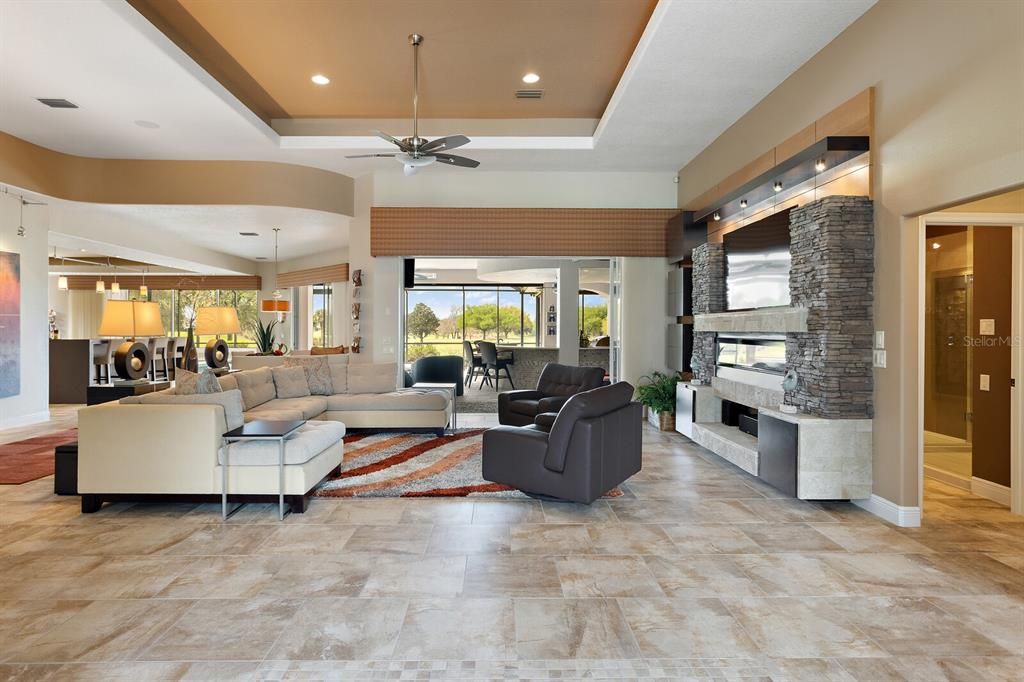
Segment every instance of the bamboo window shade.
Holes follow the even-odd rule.
[[[276,288],[283,288],[314,285],[324,283],[348,282],[349,274],[349,263],[340,263],[331,265],[277,274]]]

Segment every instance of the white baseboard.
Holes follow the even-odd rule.
[[[1011,505],[1011,488],[1006,486],[975,477],[971,477],[971,494],[991,500],[1008,507]]]
[[[939,481],[943,483],[966,491],[971,491],[972,487],[971,482],[971,478],[952,473],[926,465],[924,467],[924,473],[926,477]]]
[[[50,418],[50,410],[46,410],[19,416],[0,421],[0,430],[16,428],[30,425],[48,421]]]
[[[919,527],[921,523],[921,511],[920,507],[901,506],[883,497],[873,494],[870,498],[858,500],[852,500],[853,503],[871,513],[895,525],[902,527]]]

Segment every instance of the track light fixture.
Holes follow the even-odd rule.
[[[783,186],[782,182],[778,180],[774,182],[773,188],[775,192],[779,192],[783,190]]]
[[[746,209],[748,205],[748,201],[745,199],[741,199],[739,204],[740,208]]]
[[[719,221],[721,220],[721,216],[719,212],[717,210],[713,215],[713,220],[715,221]]]

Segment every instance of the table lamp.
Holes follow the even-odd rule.
[[[199,307],[195,327],[197,335],[216,335],[206,344],[205,355],[205,360],[208,367],[214,370],[222,370],[228,368],[229,356],[229,349],[226,342],[215,336],[221,334],[241,333],[240,322],[235,308],[226,306]]]
[[[150,361],[148,345],[136,341],[136,336],[164,336],[165,330],[161,319],[159,303],[134,300],[107,300],[98,333],[101,336],[128,337],[116,350],[114,357],[115,369],[120,381],[145,381]]]

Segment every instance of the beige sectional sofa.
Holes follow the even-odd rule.
[[[328,361],[331,391],[328,395],[293,395],[296,386],[289,384],[283,361],[277,376],[269,366],[220,377],[221,393],[178,396],[173,389],[80,409],[79,414],[78,488],[85,513],[98,510],[104,501],[169,496],[207,497],[221,494],[222,462],[228,460],[228,492],[234,496],[275,496],[280,492],[279,467],[266,461],[265,443],[246,442],[225,446],[221,435],[249,420],[309,420],[285,445],[285,494],[294,511],[303,512],[309,491],[341,464],[346,428],[428,429],[443,433],[453,413],[448,391],[398,389],[396,364],[352,364]]]

